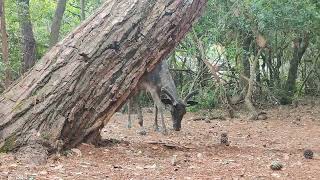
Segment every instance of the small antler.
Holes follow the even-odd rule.
[[[162,87],[161,89],[161,93],[162,92],[168,96],[174,106],[175,105],[177,104],[175,98],[173,96],[166,88]]]
[[[184,101],[185,103],[193,96],[199,93],[199,92],[200,91],[196,90],[191,92],[184,98]]]

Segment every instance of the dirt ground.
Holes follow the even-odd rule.
[[[103,147],[93,147],[92,145],[84,144],[63,156],[52,156],[45,166],[34,166],[17,163],[12,154],[0,154],[0,179],[136,179],[242,179],[320,179],[320,107],[318,103],[314,108],[306,104],[296,108],[289,106],[282,106],[266,110],[268,120],[248,121],[245,113],[240,114],[239,118],[234,119],[203,121],[195,121],[191,118],[198,117],[200,113],[188,113],[184,118],[181,132],[169,131],[169,135],[165,136],[158,132],[154,132],[152,127],[153,119],[152,113],[144,113],[147,132],[145,136],[137,134],[139,128],[136,121],[132,129],[126,129],[127,116],[122,114],[116,114],[102,132],[103,137],[107,139],[109,143]],[[222,132],[227,132],[230,142],[230,146],[220,145],[220,136]],[[269,169],[272,161],[277,161],[283,165],[282,170],[276,171]],[[305,149],[311,149],[315,154],[313,159],[305,159],[303,153]],[[171,128],[170,115],[166,113],[167,126]]]

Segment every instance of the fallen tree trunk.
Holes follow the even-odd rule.
[[[172,51],[175,45],[180,41],[190,28],[192,23],[201,13],[207,0],[169,0],[165,1],[159,0],[106,0],[103,6],[94,14],[85,21],[62,41],[56,45],[24,76],[17,81],[0,96],[0,146],[3,151],[8,151],[34,144],[39,144],[54,147],[55,143],[66,148],[71,148],[82,142],[94,143],[100,139],[100,131],[116,111],[125,102],[145,71],[149,71]]]

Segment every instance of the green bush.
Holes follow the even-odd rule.
[[[197,105],[189,107],[188,110],[192,112],[198,111],[200,109],[211,109],[215,107],[216,107],[218,99],[217,94],[217,92],[212,89],[204,89],[202,90],[201,90],[195,99],[198,103]]]

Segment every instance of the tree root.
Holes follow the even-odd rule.
[[[31,144],[30,144],[20,147],[15,154],[15,158],[20,162],[24,164],[33,165],[41,165],[46,164],[48,156],[48,148],[47,148],[41,144],[37,143],[33,143]]]

